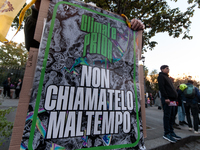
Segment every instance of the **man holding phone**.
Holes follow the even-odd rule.
[[[161,72],[159,74],[158,79],[159,89],[161,93],[161,100],[163,108],[164,115],[163,118],[164,130],[164,134],[163,138],[171,142],[172,143],[176,143],[178,139],[179,140],[182,138],[178,136],[174,133],[173,125],[175,120],[175,113],[174,113],[176,105],[175,107],[174,105],[178,97],[178,95],[171,79],[168,74],[169,74],[169,69],[168,65],[162,65],[160,68]]]

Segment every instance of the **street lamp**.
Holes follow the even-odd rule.
[[[145,66],[144,68],[145,57],[142,55],[141,59],[143,63],[143,67],[144,77],[144,82],[145,80]]]
[[[142,55],[141,59],[143,63],[143,67],[144,67],[145,57]]]
[[[147,99],[146,90],[145,77],[145,67],[144,66],[145,58],[142,54],[141,61],[143,62],[143,66],[144,80],[144,87],[145,101],[145,106],[147,109]]]

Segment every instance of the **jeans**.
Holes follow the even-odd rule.
[[[175,119],[175,107],[177,106],[168,106],[167,102],[166,104],[165,102],[165,98],[161,97],[161,98],[163,109],[164,114],[163,117],[164,133],[164,135],[171,134],[169,133],[174,133],[173,125],[175,122],[174,123]]]
[[[175,125],[176,116],[178,112],[178,106],[172,108],[175,110],[173,111],[174,115],[174,123]]]
[[[198,126],[199,122],[198,113],[199,109],[198,111],[198,104],[186,103],[185,104],[185,109],[188,125],[191,129],[192,127],[192,126],[190,114],[190,110],[191,110],[193,118],[193,123],[195,132],[196,131],[198,131]]]
[[[182,102],[182,106],[178,106],[178,115],[179,121],[182,121],[180,122],[185,121],[185,111],[184,104]]]

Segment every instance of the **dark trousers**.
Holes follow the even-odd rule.
[[[175,119],[175,106],[168,106],[167,102],[166,104],[165,102],[165,98],[162,97],[161,99],[163,108],[163,114],[164,112],[163,119],[164,131],[164,135],[166,135],[174,132],[173,126]]]
[[[174,123],[175,125],[176,116],[178,112],[178,106],[174,106]]]
[[[185,104],[185,108],[186,116],[188,124],[189,127],[192,128],[192,124],[190,114],[190,110],[191,110],[193,118],[193,123],[195,132],[196,131],[198,131],[198,125],[199,123],[198,110],[199,112],[198,108],[198,104],[186,103]]]
[[[10,97],[10,88],[6,87],[4,87],[4,98],[6,95],[7,92],[7,96]]]
[[[16,93],[15,98],[19,98],[20,89],[15,89],[15,95]]]

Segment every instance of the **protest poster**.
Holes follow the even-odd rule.
[[[48,150],[61,149],[65,150],[84,149],[145,149],[141,123],[140,104],[138,62],[139,42],[141,40],[138,32],[132,31],[126,24],[125,20],[121,16],[81,2],[72,0],[63,1],[55,0],[51,0],[46,23],[41,41],[40,46],[32,91],[21,144],[21,149]]]

